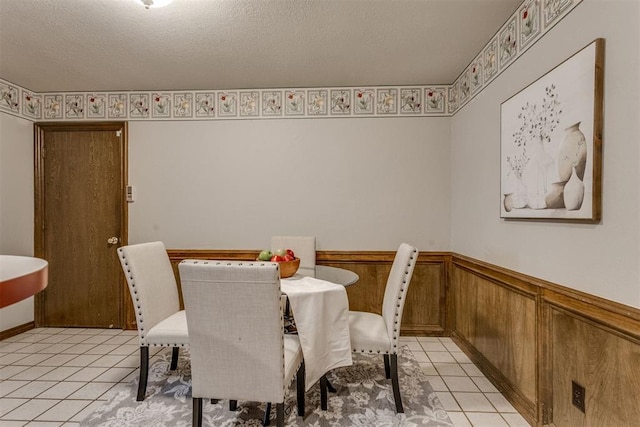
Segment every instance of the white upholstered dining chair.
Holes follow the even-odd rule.
[[[298,270],[299,273],[307,276],[315,276],[316,254],[316,240],[314,236],[272,236],[271,241],[271,246],[272,250],[281,249],[291,249],[300,260],[300,264]]]
[[[141,401],[145,398],[149,366],[149,347],[172,347],[172,357],[170,369],[174,371],[177,367],[179,352],[179,348],[188,345],[188,334],[186,318],[184,310],[180,310],[179,295],[174,273],[163,242],[151,242],[125,246],[118,248],[118,254],[127,282],[134,308],[136,318],[140,349],[140,368],[137,401]]]
[[[192,380],[193,426],[202,426],[202,399],[229,399],[232,404],[239,400],[259,402],[276,403],[276,425],[284,426],[284,403],[286,391],[296,375],[298,415],[304,416],[305,373],[301,346],[297,335],[284,335],[283,328],[279,267],[277,263],[255,261],[244,262],[185,260],[178,265],[180,275],[189,331]],[[268,424],[268,408],[263,423]]]
[[[414,247],[406,243],[402,243],[396,253],[387,282],[383,299],[382,315],[374,313],[354,311],[349,311],[349,321],[351,345],[354,352],[383,354],[386,378],[391,379],[394,398],[397,413],[404,413],[399,387],[397,361],[398,345],[402,315],[408,289],[416,263],[419,251]]]

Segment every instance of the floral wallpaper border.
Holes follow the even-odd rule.
[[[205,120],[344,117],[423,116],[447,116],[446,101],[448,86],[444,85],[401,87],[331,88],[305,89],[218,90],[202,91],[103,92],[87,93],[35,93],[6,81],[0,78],[0,110],[32,120]]]
[[[551,28],[583,0],[525,0],[451,85],[425,85],[406,87],[370,87],[212,90],[185,91],[37,93],[0,79],[0,110],[32,121],[45,120],[207,120],[348,117],[451,116],[462,108]]]
[[[447,114],[453,115],[462,108],[513,63],[551,28],[579,4],[583,0],[524,0],[514,13],[495,34],[474,59],[448,88],[448,97]]]

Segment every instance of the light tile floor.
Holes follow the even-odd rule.
[[[429,379],[430,383],[450,417],[455,427],[528,427],[529,423],[523,418],[450,338],[424,337],[400,337],[401,344],[408,346],[412,352]]]
[[[78,426],[80,421],[109,398],[118,388],[128,386],[137,375],[138,359],[138,340],[136,331],[69,328],[37,328],[0,342],[0,427],[37,426],[43,427]],[[530,426],[449,338],[402,337],[400,341],[411,349],[456,427],[479,426]]]

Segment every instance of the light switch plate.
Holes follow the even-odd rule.
[[[134,202],[135,198],[135,194],[134,187],[130,185],[128,185],[126,189],[126,201],[129,202]]]

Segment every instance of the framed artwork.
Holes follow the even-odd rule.
[[[528,86],[501,104],[501,167],[500,204],[501,218],[560,220],[584,222],[599,222],[601,218],[601,200],[604,39],[597,39]]]

